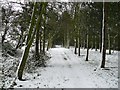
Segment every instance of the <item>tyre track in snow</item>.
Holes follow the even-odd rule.
[[[82,74],[79,73],[82,68],[77,67],[80,65],[78,60],[74,55],[69,49],[64,49],[64,47],[63,50],[59,50],[60,49],[62,49],[62,48],[59,48],[58,51],[56,54],[60,56],[55,56],[56,57],[58,57],[59,61],[62,61],[60,62],[59,62],[62,66],[62,63],[61,62],[64,62],[64,67],[62,69],[61,74],[64,74],[60,76],[62,76],[66,78],[65,80],[67,84],[68,82],[70,86],[71,84],[71,87],[78,87],[82,88],[87,87],[86,85],[87,83],[89,88],[89,86],[94,87],[95,87],[94,83],[89,80],[86,75],[82,72],[80,73]],[[54,54],[53,56],[52,54],[53,58],[54,58]],[[56,58],[54,59],[56,60],[58,59]],[[70,87],[69,85],[68,88]],[[54,50],[53,51],[54,53]],[[77,82],[79,83],[76,83]]]

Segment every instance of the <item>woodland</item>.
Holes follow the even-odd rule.
[[[120,44],[119,40],[120,20],[120,2],[23,2],[18,2],[10,1],[12,2],[6,1],[1,3],[1,16],[2,22],[1,26],[2,28],[0,32],[1,34],[1,46],[0,67],[1,65],[0,74],[1,81],[0,87],[3,88],[55,88],[87,88],[85,87],[92,88],[118,88],[118,78],[119,80],[118,71],[118,59],[119,61],[118,54],[120,49],[119,44]]]

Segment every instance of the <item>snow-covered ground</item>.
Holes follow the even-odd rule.
[[[100,69],[99,67],[101,60],[101,53],[100,55],[99,51],[91,50],[90,49],[89,60],[88,62],[85,61],[86,49],[81,49],[81,55],[80,57],[74,54],[73,55],[74,51],[73,48],[68,49],[60,47],[57,48],[54,48],[50,49],[47,53],[51,55],[51,59],[47,62],[47,67],[42,67],[34,71],[35,72],[30,74],[26,73],[25,72],[24,78],[28,78],[27,79],[26,81],[20,81],[17,79],[16,81],[17,85],[13,87],[16,88],[55,88],[118,88],[118,52],[116,51],[111,55],[107,55],[106,58],[106,68],[104,69]]]

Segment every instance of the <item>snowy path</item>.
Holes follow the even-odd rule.
[[[39,87],[40,88],[108,88],[112,87],[113,88],[117,88],[117,81],[116,77],[115,77],[111,76],[106,72],[110,72],[111,71],[107,71],[99,70],[99,73],[96,72],[98,71],[94,71],[95,67],[94,68],[89,65],[89,62],[82,61],[86,58],[85,57],[83,54],[81,57],[79,57],[73,54],[73,52],[71,50],[63,48],[53,48],[49,50],[49,54],[50,53],[52,58],[48,61],[48,66],[45,68],[41,68],[35,71],[37,73],[27,74],[24,76],[29,79],[26,81],[21,81],[17,80],[17,86],[14,87],[21,87],[35,88]],[[105,74],[101,75],[100,71],[101,72]],[[113,77],[113,79],[111,79],[111,82],[110,81],[110,77],[111,78]],[[106,75],[105,77],[103,75]],[[112,80],[113,80],[114,80],[113,83]],[[87,65],[88,63],[88,67]]]

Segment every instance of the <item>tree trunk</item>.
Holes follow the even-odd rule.
[[[42,30],[40,33],[40,54],[42,51]]]
[[[46,7],[45,9],[45,13],[44,18],[45,16],[44,20],[44,24],[43,37],[43,52],[45,55],[45,42],[46,36],[45,38],[46,34],[46,24],[45,26],[46,22]]]
[[[92,37],[91,45],[91,49],[94,49],[94,45],[95,47],[94,42],[95,42],[94,39],[95,36],[94,35],[90,37]]]
[[[75,41],[75,49],[74,54],[77,54],[77,50],[78,38],[76,36]]]
[[[84,50],[86,47],[86,37],[84,35]]]
[[[80,39],[81,44],[81,48],[83,48],[83,38],[81,33],[81,41]]]
[[[78,47],[78,56],[80,56],[80,50],[81,42],[81,38],[80,29],[79,32],[79,36]]]
[[[24,80],[22,79],[23,71],[26,63],[27,57],[28,59],[29,50],[31,46],[34,39],[34,38],[36,31],[35,29],[34,32],[30,40],[29,41],[29,42],[26,48],[25,49],[24,53],[23,54],[22,59],[19,65],[18,70],[18,79],[20,80]]]
[[[43,37],[43,52],[45,55],[45,38],[46,40],[45,36],[46,30],[45,31],[45,27],[44,25]]]
[[[88,61],[89,51],[89,35],[87,33],[87,50],[86,61]]]
[[[100,54],[102,50],[102,30],[101,30],[103,27],[103,15],[102,13],[101,15],[101,26],[99,38],[99,44]],[[103,14],[103,9],[101,9],[101,11]]]
[[[53,38],[51,36],[49,44],[49,48],[52,48],[53,46]]]
[[[37,2],[35,2],[32,15],[31,19],[31,23],[29,29],[29,31],[26,44],[27,45],[31,37],[33,30],[33,29],[35,25],[35,16],[37,9]]]
[[[50,48],[52,47],[52,38],[50,34],[49,37],[47,47],[47,52],[49,49]]]
[[[36,29],[35,29],[33,34],[28,43],[26,47],[21,60],[18,68],[18,79],[21,80],[22,80],[23,71],[26,63],[26,59],[27,60],[30,48],[34,39],[35,33],[36,35],[36,30],[39,30],[39,28],[41,21],[44,8],[44,4],[43,4],[41,12],[37,20],[36,27]],[[31,23],[33,23],[35,21],[33,18]],[[28,30],[34,30],[32,29],[34,28],[30,29]],[[33,14],[35,13],[34,11]],[[34,5],[34,7],[35,7],[35,6]]]
[[[120,51],[120,39],[119,41],[120,37],[120,32],[118,32],[118,36],[117,40],[118,40],[117,46],[118,46],[117,50]],[[117,42],[115,39],[115,44]],[[119,28],[120,28],[120,27],[119,26]],[[120,56],[120,53],[119,54]]]
[[[102,30],[100,31],[100,34],[99,37],[100,39],[99,39],[99,49],[100,49],[100,53],[102,52]],[[102,29],[102,28],[101,28]]]
[[[109,54],[111,54],[111,41],[110,34],[110,30],[108,33],[108,42]]]
[[[106,8],[107,10],[106,6],[106,2],[103,2],[103,22],[102,35],[102,59],[101,68],[105,68],[105,64],[106,54],[106,23],[107,25],[106,20],[107,19],[106,12]]]
[[[97,51],[97,36],[95,34],[95,51]]]
[[[36,60],[39,60],[39,28],[36,33],[36,45],[35,49],[36,53]]]
[[[49,41],[48,39],[47,46],[47,52],[49,49]]]
[[[67,43],[66,32],[64,32],[64,47],[66,48],[67,47]]]
[[[69,35],[68,24],[66,27],[66,33],[67,31],[66,35],[67,33],[66,38],[66,48],[69,48],[70,40]]]
[[[69,36],[69,32],[67,32],[67,48],[69,48],[70,41]]]

